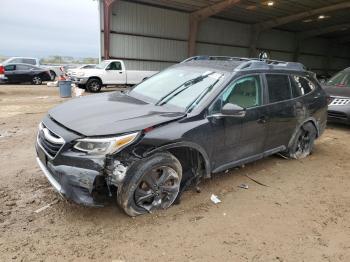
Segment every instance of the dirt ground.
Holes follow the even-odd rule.
[[[38,124],[49,108],[66,100],[59,98],[56,88],[28,86],[0,86],[0,261],[161,261],[316,261],[350,261],[350,128],[343,126],[330,126],[316,144],[313,155],[301,161],[286,160],[276,155],[238,169],[215,176],[201,184],[201,193],[190,191],[185,193],[180,204],[165,211],[134,218],[128,217],[113,205],[98,209],[81,207],[61,199],[52,188],[36,164],[34,144]],[[211,194],[216,194],[222,202],[216,205],[210,201]],[[258,185],[244,175],[249,176],[268,186]],[[49,204],[52,206],[37,213],[35,211]],[[249,189],[238,188],[243,183],[249,185]]]

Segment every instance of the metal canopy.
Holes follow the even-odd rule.
[[[270,23],[273,24],[277,21],[294,16],[294,20],[292,19],[285,23],[269,26],[265,29],[276,28],[299,33],[301,32],[315,30],[326,27],[337,26],[335,25],[350,23],[350,1],[340,0],[274,0],[274,6],[269,6],[266,4],[270,1],[246,0],[236,1],[237,3],[230,5],[219,13],[214,14],[215,17],[223,18],[253,25]],[[174,9],[191,13],[201,10],[225,1],[221,0],[128,0],[131,2],[141,3],[163,7]],[[337,38],[339,34],[335,30],[333,34],[327,33],[326,37],[333,38]],[[350,34],[350,28],[346,30],[341,29],[341,35]],[[325,18],[321,19],[317,17],[324,14]]]

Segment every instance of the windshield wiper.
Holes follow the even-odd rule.
[[[215,82],[202,91],[202,93],[197,96],[196,99],[195,98],[192,103],[187,106],[186,111],[191,110],[206,96],[220,80],[221,79],[223,75],[221,75]]]
[[[199,76],[193,79],[187,80],[187,81],[176,88],[168,94],[164,96],[159,100],[155,103],[156,106],[160,105],[160,106],[165,104],[173,98],[193,85],[198,83],[202,81],[210,75],[214,73],[215,72],[211,72],[208,74]],[[183,87],[185,88],[182,88]]]

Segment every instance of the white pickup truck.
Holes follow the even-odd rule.
[[[81,88],[86,88],[87,91],[92,92],[99,92],[103,86],[112,85],[134,85],[139,83],[157,73],[157,71],[148,71],[126,70],[124,62],[121,60],[104,60],[98,65],[94,68],[90,69],[85,69],[75,70],[71,75],[71,80]]]

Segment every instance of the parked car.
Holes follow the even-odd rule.
[[[8,64],[4,66],[0,66],[0,75],[3,70],[4,74],[4,77],[2,78],[2,82],[11,83],[23,83],[30,82],[35,85],[41,85],[43,81],[49,81],[51,80],[51,76],[49,71],[38,67],[27,64],[21,64],[17,63],[19,64]]]
[[[70,68],[66,70],[68,76],[73,76],[71,75],[78,73],[76,72],[82,69],[92,69],[96,67],[96,65],[92,64],[86,64],[84,65],[75,66],[72,68]]]
[[[333,76],[327,83],[323,86],[325,90],[330,96],[330,102],[328,110],[328,122],[335,122],[347,124],[350,124],[350,67]]]
[[[326,126],[327,114],[327,96],[313,75],[305,70],[301,64],[267,60],[263,61],[239,58],[208,57],[199,61],[196,57],[173,66],[148,79],[126,92],[103,93],[69,101],[52,109],[40,124],[36,144],[37,162],[52,185],[61,195],[78,203],[90,206],[100,205],[98,195],[105,194],[115,197],[120,207],[130,216],[134,216],[170,207],[190,185],[197,185],[201,179],[210,177],[212,173],[216,173],[278,153],[282,153],[287,157],[299,159],[308,156],[313,150],[314,140],[321,136]]]
[[[156,71],[145,71],[127,70],[123,61],[121,60],[106,60],[97,65],[92,69],[86,69],[76,70],[71,74],[71,78],[73,82],[82,88],[86,88],[90,92],[99,92],[103,86],[112,85],[132,85],[137,84],[157,73]]]
[[[61,66],[45,65],[41,64],[39,59],[38,58],[24,57],[12,57],[2,62],[2,65],[13,64],[27,64],[42,68],[46,70],[49,70],[51,77],[50,81],[51,80],[55,80],[56,76],[60,76],[63,73],[61,69]]]

